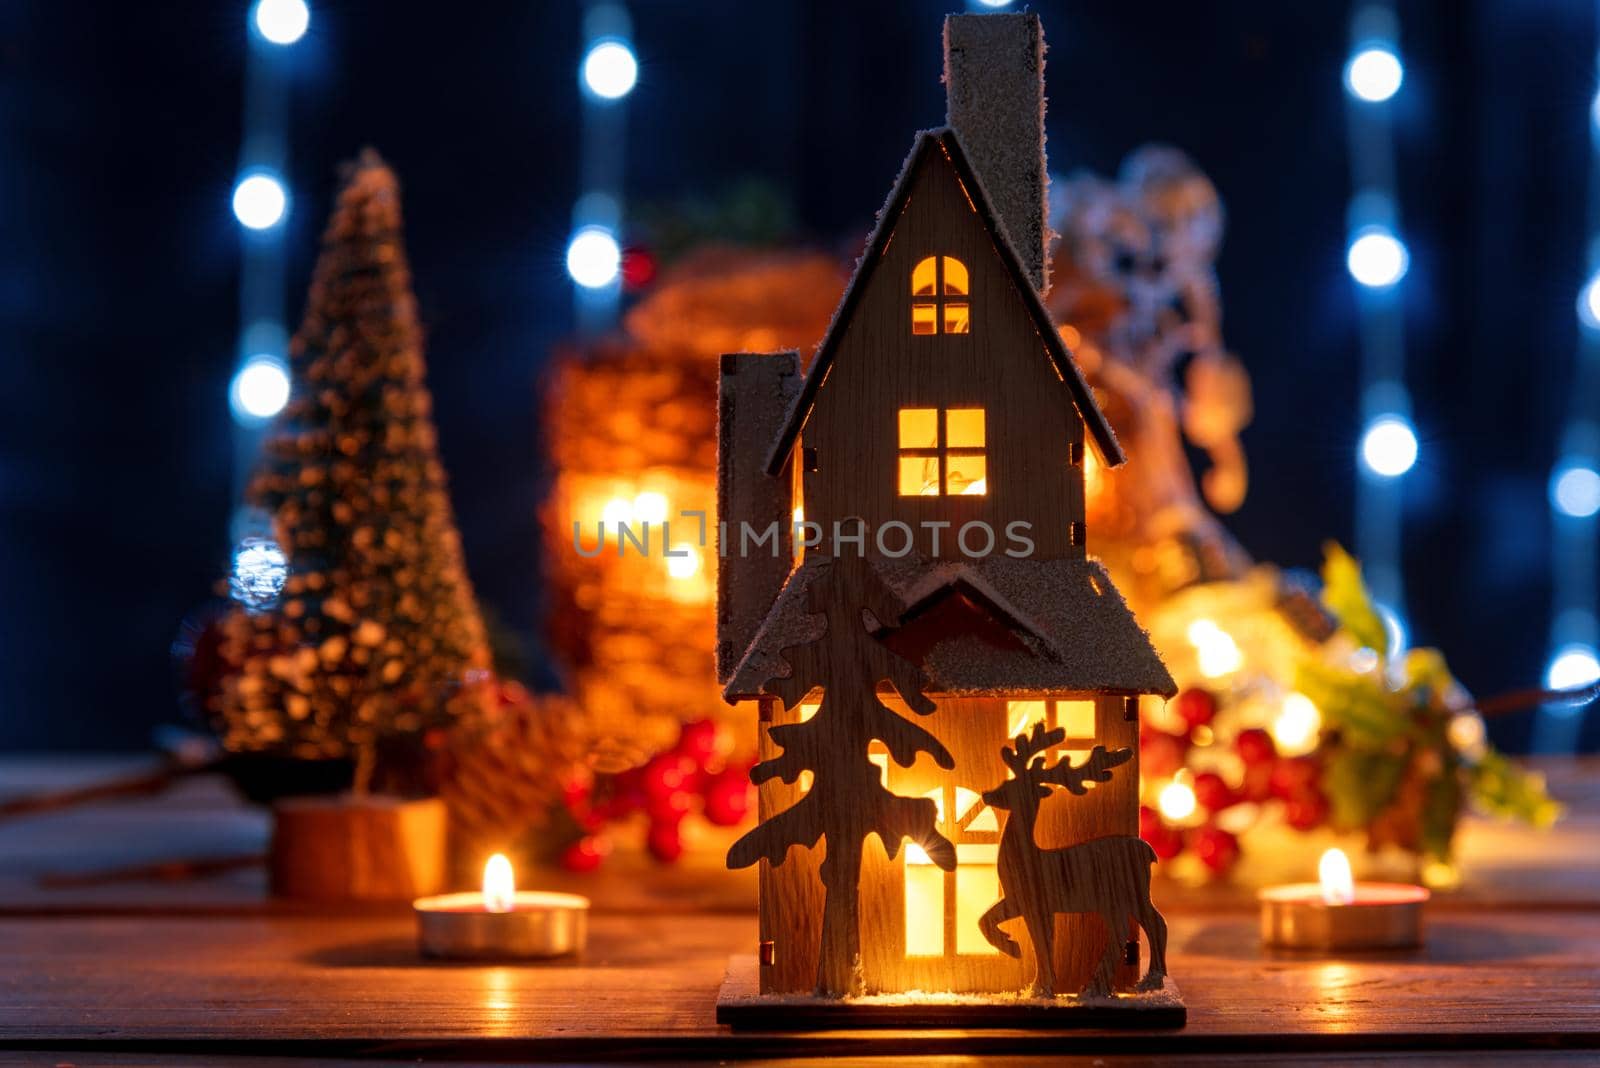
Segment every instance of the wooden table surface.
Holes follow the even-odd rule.
[[[231,800],[218,783],[197,780],[156,799],[105,803],[0,824],[0,1064],[274,1063],[279,1058],[454,1061],[787,1058],[915,1054],[922,1063],[1004,1063],[1037,1055],[1116,1065],[1217,1060],[1261,1064],[1297,1052],[1313,1063],[1351,1065],[1405,1056],[1440,1063],[1600,1063],[1600,791],[1593,786],[1600,763],[1553,765],[1552,787],[1574,807],[1567,823],[1547,837],[1475,822],[1462,839],[1468,887],[1433,903],[1426,949],[1410,954],[1317,960],[1263,952],[1246,894],[1169,892],[1161,901],[1171,923],[1170,964],[1189,1006],[1188,1027],[1161,1033],[963,1031],[736,1034],[714,1023],[714,1000],[728,957],[754,946],[753,892],[746,880],[692,870],[620,870],[581,884],[597,902],[588,954],[580,961],[540,966],[424,964],[415,953],[410,917],[403,912],[316,912],[266,900],[259,867],[224,868],[204,879],[81,882],[89,871],[148,865],[167,857],[246,857],[264,846],[265,818]],[[0,796],[111,769],[59,761],[0,761]],[[41,876],[75,875],[76,885],[41,885]]]

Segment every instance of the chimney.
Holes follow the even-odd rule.
[[[765,470],[766,457],[802,387],[798,352],[724,354],[721,358],[719,379],[717,505],[719,523],[731,544],[719,546],[716,668],[719,682],[726,683],[770,610],[792,567],[792,469],[786,465],[782,477],[770,477]],[[776,522],[780,532],[777,543],[750,547],[748,555],[742,553],[741,523],[748,523],[756,537]]]
[[[954,129],[1015,252],[1039,293],[1044,294],[1048,283],[1048,180],[1045,157],[1044,43],[1041,22],[1036,14],[952,14],[944,20],[945,82],[947,94],[947,124]]]

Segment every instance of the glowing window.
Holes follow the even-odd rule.
[[[977,921],[1001,896],[997,870],[999,827],[994,811],[982,803],[979,793],[949,784],[923,795],[936,801],[938,830],[956,846],[956,871],[947,873],[935,866],[920,845],[906,843],[904,871],[906,956],[911,957],[936,957],[992,955],[998,952],[984,937]]]
[[[1043,722],[1048,729],[1062,728],[1066,733],[1061,746],[1084,751],[1091,750],[1097,735],[1095,702],[1091,700],[1014,700],[1007,702],[1008,720],[1008,733],[1012,736],[1030,731],[1036,723]]]
[[[986,433],[985,411],[981,408],[944,409],[930,408],[906,408],[898,411],[897,441],[899,450],[896,477],[897,494],[901,496],[987,495]]]
[[[971,332],[971,306],[966,298],[970,296],[970,277],[966,265],[952,256],[924,257],[912,270],[911,289],[913,298],[928,298],[912,302],[912,331],[914,335],[953,334],[967,334]]]

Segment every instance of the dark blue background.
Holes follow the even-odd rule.
[[[0,748],[137,748],[177,712],[166,650],[180,618],[207,597],[226,560],[232,429],[226,400],[238,319],[239,232],[227,208],[241,141],[245,3],[24,3],[0,2],[0,619]],[[1395,106],[1402,219],[1414,259],[1405,286],[1409,370],[1424,458],[1407,483],[1407,562],[1413,636],[1443,647],[1468,687],[1488,693],[1537,681],[1546,655],[1550,570],[1546,487],[1578,336],[1573,301],[1582,278],[1596,32],[1590,3],[1443,0],[1399,5],[1407,83]],[[571,328],[570,291],[560,263],[577,182],[579,12],[575,3],[313,2],[313,32],[293,50],[289,319],[293,324],[340,161],[370,143],[400,172],[443,444],[472,572],[483,600],[524,636],[537,628],[538,373],[551,345]],[[1229,524],[1259,558],[1313,566],[1325,537],[1350,541],[1358,357],[1353,295],[1343,265],[1348,174],[1340,71],[1347,53],[1345,3],[1054,0],[1031,5],[1046,19],[1051,169],[1111,171],[1130,148],[1157,138],[1185,147],[1218,184],[1231,214],[1221,265],[1228,341],[1253,373],[1259,411],[1244,439],[1253,465],[1250,500]],[[741,175],[766,178],[791,197],[803,233],[820,242],[856,244],[918,128],[941,120],[940,5],[923,0],[637,1],[632,5],[642,80],[630,100],[627,194],[636,203],[715,194]],[[1495,724],[1501,741],[1519,744],[1527,718]]]

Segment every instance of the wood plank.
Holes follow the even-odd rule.
[[[732,956],[717,1001],[716,1021],[743,1030],[809,1031],[839,1028],[994,1028],[1144,1030],[1180,1028],[1185,1023],[1185,1007],[1175,983],[1168,978],[1161,989],[1130,995],[1056,998],[950,994],[934,995],[881,995],[844,1001],[805,995],[761,995],[757,959],[753,954]]]
[[[416,953],[409,921],[397,918],[82,918],[0,920],[0,1048],[123,1049],[317,1055],[586,1056],[839,1055],[1056,1051],[1231,1052],[1553,1049],[1600,1049],[1600,914],[1576,913],[1445,915],[1432,925],[1427,948],[1417,954],[1320,961],[1261,953],[1251,916],[1177,916],[1172,921],[1171,956],[1189,1008],[1189,1026],[1178,1032],[1133,1035],[1104,1032],[905,1031],[734,1034],[714,1023],[714,1004],[729,954],[752,944],[753,916],[594,916],[590,953],[580,962],[522,966],[423,963]]]

